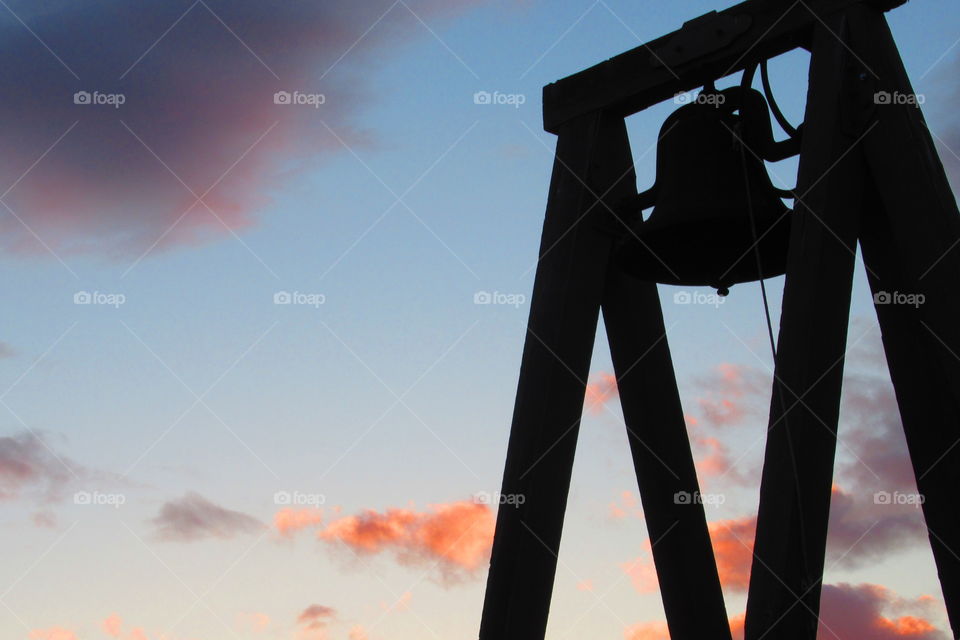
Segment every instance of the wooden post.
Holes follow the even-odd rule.
[[[699,489],[666,338],[656,285],[627,278],[608,266],[615,237],[609,225],[622,229],[610,212],[621,199],[636,193],[632,156],[623,119],[598,113],[571,121],[560,134],[546,217],[502,490],[504,495],[521,494],[525,499],[520,507],[505,506],[499,510],[480,633],[481,640],[534,640],[544,638],[579,425],[601,300],[641,494],[671,634],[677,640],[731,637],[702,505],[680,503],[673,498],[679,491],[694,495]]]
[[[960,515],[956,493],[960,483],[960,278],[960,213],[920,109],[910,98],[914,93],[883,15],[865,11],[850,27],[864,60],[878,76],[876,90],[892,97],[889,104],[875,104],[876,131],[864,141],[875,195],[862,228],[861,241],[889,365],[920,495],[924,496],[923,511],[954,637],[960,637]],[[898,105],[898,95],[907,101]]]
[[[829,16],[814,34],[797,192],[799,196],[793,215],[765,459],[761,484],[758,520],[745,623],[745,639],[816,640],[820,589],[823,570],[854,259],[863,184],[862,121],[857,118],[856,100],[862,70],[846,45],[847,23],[845,13]]]
[[[623,118],[610,118],[598,111],[566,123],[559,135],[520,374],[501,493],[524,495],[523,505],[499,509],[480,631],[480,640],[532,640],[544,638],[576,443],[612,240],[597,225],[606,211],[596,198],[623,179],[635,190],[629,143]]]
[[[602,309],[642,503],[670,636],[674,640],[729,640],[731,636],[718,573],[702,503],[697,500],[700,488],[688,437],[656,285],[634,279],[611,269]]]

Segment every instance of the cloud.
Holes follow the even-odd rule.
[[[0,236],[7,251],[43,252],[31,229],[58,253],[95,252],[116,257],[138,256],[156,243],[161,247],[206,242],[252,225],[269,203],[269,195],[292,174],[344,149],[370,147],[373,137],[359,115],[377,94],[371,80],[386,57],[404,42],[431,36],[420,20],[431,26],[465,11],[474,1],[409,0],[410,9],[386,0],[277,3],[258,0],[207,0],[193,4],[148,0],[133,3],[8,0],[9,7],[26,25],[5,12],[0,24],[0,66],[11,71],[0,78],[0,91],[5,97],[0,110],[8,134],[0,154],[0,192],[15,184],[4,200],[17,214],[0,216]],[[277,91],[324,96],[323,105],[273,103]]]
[[[736,591],[744,591],[748,588],[756,523],[756,515],[733,519],[707,523],[716,559],[721,585],[725,588]]]
[[[346,516],[334,520],[318,533],[318,538],[329,543],[341,543],[357,554],[371,555],[391,551],[402,564],[437,565],[445,581],[466,577],[482,566],[489,556],[494,530],[494,516],[488,505],[465,501],[431,505],[426,512],[395,508],[380,512],[368,510],[359,515]]]
[[[82,471],[81,467],[57,455],[42,437],[28,432],[23,432],[15,435],[0,437],[0,501],[15,499],[26,491],[38,491],[46,501],[53,501],[60,498],[67,484]]]
[[[44,528],[53,529],[57,527],[58,521],[56,516],[52,511],[44,510],[45,511],[40,511],[33,514],[31,519],[34,525],[39,528]]]
[[[0,341],[0,360],[14,357],[16,354],[15,350],[6,342]]]
[[[639,518],[643,518],[643,512],[635,495],[630,490],[623,490],[620,494],[619,498],[609,503],[608,508],[609,517],[615,520],[620,520],[631,516]]]
[[[647,551],[646,555],[640,556],[631,561],[619,564],[622,571],[630,578],[634,589],[638,592],[644,594],[656,592],[659,587],[658,578],[652,558],[650,555],[650,543],[649,539],[645,544]]]
[[[744,424],[747,418],[762,415],[765,411],[757,412],[760,406],[765,406],[770,394],[772,383],[769,376],[759,369],[732,363],[720,363],[708,375],[695,377],[694,384],[699,394],[696,400],[703,422],[712,427],[738,426]]]
[[[362,625],[354,625],[349,632],[349,640],[368,640],[369,637],[365,629]]]
[[[828,533],[827,555],[836,565],[851,568],[858,567],[870,561],[882,559],[892,552],[922,541],[927,533],[920,507],[903,504],[877,504],[873,492],[862,492],[856,497],[835,485],[832,492]]]
[[[880,585],[866,584],[853,585],[841,583],[824,585],[821,593],[820,624],[817,637],[822,640],[842,639],[871,640],[947,640],[948,636],[937,628],[927,617],[937,601],[927,596],[911,600],[901,598],[889,589]],[[660,620],[633,625],[627,628],[624,633],[626,640],[670,640],[666,624]],[[729,619],[733,640],[743,640],[745,616],[742,612]]]
[[[327,606],[316,604],[312,604],[305,609],[297,618],[297,623],[305,626],[309,629],[319,629],[325,627],[330,620],[336,616],[336,610]]]
[[[274,525],[278,532],[283,536],[289,536],[296,532],[306,528],[316,526],[322,523],[323,517],[323,513],[321,509],[310,507],[306,507],[301,509],[285,508],[277,512],[274,516]]]
[[[191,492],[178,499],[165,503],[161,508],[159,515],[150,521],[156,526],[156,534],[160,539],[168,541],[189,542],[208,538],[227,539],[243,534],[254,534],[260,532],[264,527],[263,523],[253,517],[243,513],[226,509],[211,502],[199,494]]]
[[[264,631],[271,623],[270,615],[260,612],[239,613],[237,618],[240,627],[246,630],[256,633]]]
[[[659,622],[647,622],[635,624],[625,628],[624,635],[625,640],[670,640],[669,632],[666,623],[657,621]]]
[[[101,625],[102,630],[108,635],[115,638],[119,638],[122,632],[123,621],[118,614],[112,614],[103,621]]]
[[[584,403],[587,410],[595,414],[599,414],[603,412],[606,404],[612,400],[618,397],[618,390],[616,377],[613,373],[600,372],[595,377],[595,381],[587,384]]]
[[[79,640],[75,633],[67,629],[60,627],[52,627],[47,629],[39,629],[31,631],[29,635],[30,640]]]
[[[924,615],[927,610],[929,599],[904,600],[889,589],[880,585],[868,584],[853,585],[843,583],[823,586],[821,598],[821,613],[820,638],[856,638],[860,640],[901,640],[905,638],[916,640],[946,640],[947,635],[936,628]]]

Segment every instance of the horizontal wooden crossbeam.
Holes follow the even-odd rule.
[[[544,129],[556,134],[564,123],[591,112],[601,110],[623,117],[636,113],[681,92],[696,88],[707,82],[733,74],[752,64],[808,44],[813,27],[821,23],[824,17],[857,4],[867,4],[886,11],[904,4],[907,0],[749,0],[720,12],[712,12],[687,22],[678,30],[544,87],[543,92]]]

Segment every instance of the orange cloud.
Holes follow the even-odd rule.
[[[339,541],[358,553],[371,554],[392,550],[403,563],[438,562],[442,571],[463,570],[470,572],[480,567],[487,560],[491,548],[495,523],[493,514],[488,506],[470,501],[459,501],[454,503],[431,505],[428,512],[419,512],[409,509],[391,508],[382,513],[370,509],[361,514],[342,517],[331,522],[317,535],[320,539],[329,542]]]
[[[624,635],[625,640],[670,640],[668,629],[666,623],[657,621],[659,622],[648,622],[635,624],[625,628]]]
[[[298,531],[312,526],[319,525],[323,519],[323,513],[321,509],[310,507],[300,509],[284,508],[277,512],[274,516],[274,524],[279,533],[283,536],[287,536]]]
[[[601,372],[597,375],[598,381],[586,385],[585,404],[586,409],[596,414],[602,413],[605,404],[617,396],[618,392],[616,376],[614,374]]]
[[[78,640],[78,639],[74,632],[61,627],[52,627],[48,629],[40,629],[31,631],[29,636],[30,640]]]
[[[743,640],[745,632],[745,614],[742,613],[729,619],[730,627],[733,640]]]
[[[709,522],[708,527],[715,556],[720,580],[723,587],[736,591],[746,591],[749,585],[749,580],[756,523],[756,515],[742,518]],[[648,553],[626,563],[621,563],[620,567],[630,578],[634,589],[640,593],[653,593],[659,588],[656,570],[650,552],[650,544],[649,540],[644,543]]]
[[[623,519],[631,515],[642,518],[643,514],[637,499],[631,491],[627,490],[623,490],[620,494],[619,499],[609,503],[608,507],[610,517],[614,519]]]
[[[742,518],[709,522],[708,527],[722,586],[737,591],[744,591],[748,588],[756,524],[756,515]]]
[[[104,632],[108,635],[116,638],[120,636],[122,627],[122,620],[118,615],[114,613],[104,620],[101,626]]]
[[[640,556],[632,561],[620,564],[621,570],[628,575],[635,590],[642,594],[652,593],[658,590],[659,586],[658,578],[654,564],[649,554],[650,544],[648,540],[645,544],[649,552],[644,556]]]
[[[355,625],[350,629],[349,634],[349,640],[368,640],[368,635],[366,631],[362,625]]]
[[[260,632],[266,629],[269,625],[271,621],[270,616],[264,613],[255,612],[243,613],[238,614],[238,621],[240,626],[253,632]]]
[[[590,592],[594,591],[594,585],[593,580],[589,579],[581,581],[577,585],[577,590],[582,591]]]

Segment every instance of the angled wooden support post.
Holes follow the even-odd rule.
[[[631,154],[624,119],[597,111],[569,121],[560,129],[504,475],[502,494],[523,494],[524,504],[499,510],[480,632],[480,640],[538,640],[544,638],[558,557],[560,539],[587,379],[602,302],[643,500],[671,630],[677,639],[730,638],[702,506],[676,504],[674,493],[698,491],[692,456],[687,439],[655,284],[628,281],[612,273],[608,266],[614,242],[612,208],[623,197],[637,193]]]
[[[848,308],[854,239],[860,240],[918,488],[924,499],[924,515],[954,637],[960,637],[960,518],[954,487],[960,485],[960,303],[956,290],[960,272],[960,214],[882,12],[860,4],[832,17],[816,35],[812,52],[810,85],[798,190],[801,199],[794,216],[772,406],[746,622],[746,640],[764,637],[811,640],[816,638]]]
[[[960,262],[960,213],[921,111],[911,96],[915,96],[883,15],[866,13],[850,27],[866,64],[877,74],[877,93],[891,96],[890,104],[876,104],[875,114],[876,131],[863,141],[875,196],[863,224],[861,244],[883,337],[884,345],[919,492],[924,497],[923,511],[954,638],[960,636],[960,510],[956,494],[960,483]]]
[[[786,275],[771,406],[745,624],[745,639],[816,640],[823,569],[852,281],[862,195],[864,164],[862,141],[869,133],[858,115],[856,95],[869,87],[860,87],[863,70],[845,42],[848,24],[846,11],[829,17],[815,30],[811,55],[808,97]]]

